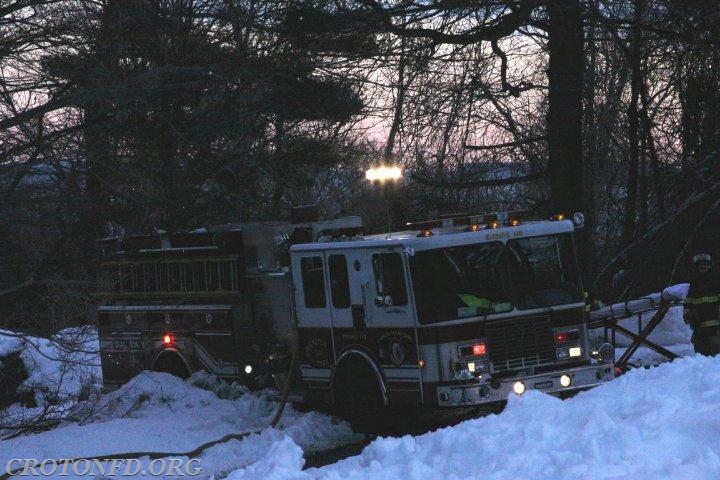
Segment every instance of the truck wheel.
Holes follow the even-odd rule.
[[[383,402],[382,392],[376,376],[370,367],[362,360],[351,359],[340,366],[340,371],[336,372],[333,382],[333,408],[335,415],[349,422],[353,430],[358,433],[379,433],[388,426],[388,411]]]
[[[183,361],[177,354],[170,352],[165,352],[160,354],[154,365],[153,371],[168,373],[184,380],[190,376],[188,369]]]

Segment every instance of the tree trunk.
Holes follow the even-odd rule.
[[[101,96],[95,100],[83,105],[83,114],[85,126],[83,134],[83,147],[86,165],[86,199],[85,203],[87,218],[96,238],[106,235],[105,224],[110,218],[110,192],[108,186],[114,182],[110,177],[113,167],[114,152],[112,137],[107,121],[107,115],[113,108],[112,101]],[[95,73],[86,80],[88,89],[101,89],[107,87],[106,83],[119,77],[119,58],[117,48],[118,39],[116,34],[118,18],[118,2],[110,1],[105,8],[95,43]]]
[[[550,18],[549,57],[549,108],[547,118],[547,132],[549,153],[548,170],[553,206],[555,210],[571,215],[575,211],[582,211],[584,196],[582,168],[582,104],[584,60],[581,9],[579,0],[549,0],[548,7]]]
[[[571,215],[575,212],[584,210],[584,195],[582,159],[583,76],[585,63],[583,26],[581,14],[581,5],[579,0],[549,0],[548,5],[550,20],[549,47],[549,107],[547,117],[548,159],[548,171],[552,204],[555,211]],[[587,281],[586,262],[590,255],[589,240],[589,233],[587,229],[580,231],[577,237],[580,261]]]
[[[403,109],[407,87],[405,83],[405,75],[407,59],[405,49],[406,38],[400,38],[401,43],[398,70],[398,78],[397,95],[394,108],[393,118],[387,141],[383,153],[383,162],[393,163],[392,159],[397,135],[402,124]]]
[[[631,68],[631,100],[628,109],[628,124],[629,159],[627,183],[626,187],[627,193],[625,208],[622,239],[623,244],[629,244],[636,234],[639,175],[640,150],[639,145],[639,114],[638,110],[641,80],[641,25],[643,5],[643,0],[635,0],[632,38],[632,44],[630,56]]]

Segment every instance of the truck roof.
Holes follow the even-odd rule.
[[[488,228],[484,226],[476,231],[468,231],[468,227],[456,227],[436,228],[429,231],[433,234],[428,236],[423,235],[429,230],[411,230],[364,236],[346,240],[314,243],[296,244],[290,248],[290,252],[387,247],[398,246],[411,246],[417,250],[423,250],[443,247],[495,241],[505,241],[510,239],[573,232],[575,227],[571,220],[545,220],[543,221],[529,221],[521,223],[516,226],[499,226],[495,228]]]

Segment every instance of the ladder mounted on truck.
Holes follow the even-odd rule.
[[[611,305],[589,313],[588,329],[603,329],[603,340],[616,346],[618,332],[632,340],[631,344],[615,363],[616,371],[625,373],[630,367],[630,360],[641,346],[647,347],[671,361],[680,356],[647,338],[663,320],[670,308],[681,305],[684,300],[679,288],[675,286],[666,288],[663,292],[651,294],[641,298]],[[637,318],[637,333],[619,323],[622,321],[633,318]],[[643,325],[643,318],[652,313],[650,320]]]

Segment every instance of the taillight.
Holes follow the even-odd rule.
[[[482,343],[476,343],[474,344],[463,345],[458,348],[460,358],[461,357],[472,357],[485,356],[487,352],[486,344]]]
[[[578,330],[574,329],[575,330],[560,331],[554,332],[554,340],[556,344],[562,344],[568,342],[576,343],[580,338],[580,334]]]
[[[163,343],[166,345],[170,345],[174,343],[174,336],[170,334],[165,334],[163,338]]]

